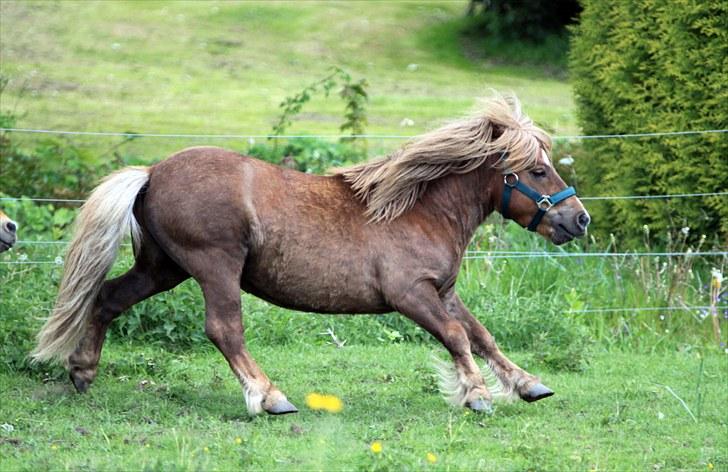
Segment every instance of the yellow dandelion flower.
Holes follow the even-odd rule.
[[[316,410],[324,410],[333,413],[337,413],[343,410],[343,402],[337,397],[333,395],[324,395],[316,393],[311,393],[306,396],[306,403],[309,408]]]
[[[209,449],[206,445],[203,449],[203,450],[205,453],[209,453]]]
[[[329,412],[334,413],[338,413],[342,411],[343,407],[343,402],[338,397],[331,395],[323,395],[323,409]]]
[[[373,453],[378,454],[382,452],[382,443],[379,441],[375,441],[371,444],[370,448]]]
[[[57,450],[58,448],[59,447],[55,444],[51,444],[50,448],[53,450]]]
[[[242,438],[238,437],[237,436],[234,440],[235,444],[239,444],[238,445],[242,444]]]
[[[713,464],[709,462],[707,465],[707,469],[712,471],[714,469],[714,465]]]
[[[426,456],[427,461],[432,464],[436,463],[437,461],[437,456],[434,454],[430,452],[428,452]]]
[[[308,407],[315,410],[323,409],[323,403],[324,401],[323,396],[317,393],[311,393],[307,395],[305,400]]]

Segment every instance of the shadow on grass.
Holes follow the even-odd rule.
[[[443,21],[439,24],[422,29],[417,33],[418,43],[423,51],[429,51],[436,61],[471,71],[480,71],[498,66],[498,70],[489,70],[489,72],[510,75],[515,73],[530,77],[565,80],[567,76],[569,41],[568,35],[550,35],[538,43],[522,40],[505,39],[494,36],[484,35],[475,19],[462,16]]]

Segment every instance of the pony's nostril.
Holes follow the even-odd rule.
[[[7,230],[11,233],[13,233],[16,231],[17,227],[17,225],[13,222],[7,222],[6,226]]]
[[[577,225],[582,231],[586,229],[586,228],[590,222],[590,218],[587,212],[582,212],[577,215],[576,220]]]

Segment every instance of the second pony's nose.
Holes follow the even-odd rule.
[[[16,223],[10,221],[5,224],[7,231],[11,233],[15,233],[17,229],[17,227]]]

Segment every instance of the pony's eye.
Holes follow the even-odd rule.
[[[539,178],[547,176],[546,175],[546,171],[543,169],[535,169],[530,171],[530,174],[535,177]]]

